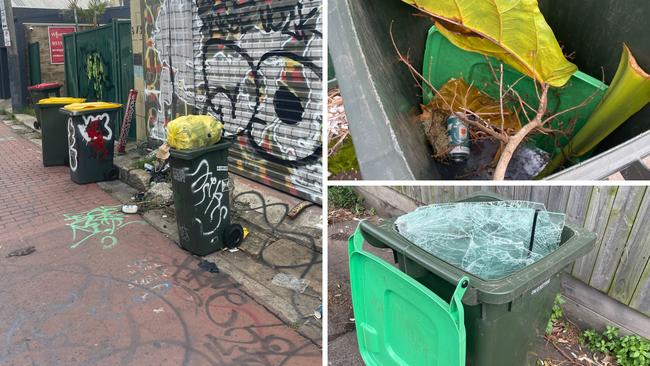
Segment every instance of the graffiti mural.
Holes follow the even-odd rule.
[[[231,155],[231,162],[236,171],[289,192],[320,202],[321,186],[322,116],[322,0],[144,0],[144,28],[145,112],[151,138],[165,140],[165,125],[176,116],[191,113],[213,115],[224,123],[226,135],[238,136]]]

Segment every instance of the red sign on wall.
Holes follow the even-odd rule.
[[[51,64],[64,64],[64,53],[63,34],[74,33],[76,30],[74,26],[69,26],[67,27],[48,27],[49,39],[50,60]]]

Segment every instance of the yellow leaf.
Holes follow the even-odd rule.
[[[539,10],[537,0],[402,0],[433,17],[439,31],[455,45],[467,51],[476,52],[497,58],[521,72],[551,86],[562,87],[577,70],[577,67],[566,59],[550,27]]]
[[[482,93],[476,88],[467,84],[463,79],[451,79],[443,85],[431,101],[431,106],[436,109],[444,110],[450,113],[462,111],[466,109],[475,113],[492,126],[516,133],[521,129],[521,124],[517,113],[510,111],[504,104],[504,118],[501,122],[501,107],[499,102]]]

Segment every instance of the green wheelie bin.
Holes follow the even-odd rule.
[[[116,119],[122,104],[102,102],[68,104],[59,110],[68,117],[67,128],[67,136],[69,152],[69,163],[71,180],[78,184],[114,180],[119,177],[119,171],[113,164]]]
[[[49,83],[43,83],[35,85],[29,86],[27,89],[29,93],[32,106],[36,104],[42,99],[55,96],[56,97],[60,97],[60,88],[64,85],[57,82],[51,82]]]
[[[58,110],[65,105],[84,102],[85,98],[53,97],[38,100],[35,106],[37,121],[41,127],[42,139],[42,151],[43,165],[47,166],[68,165],[67,119],[65,115]]]
[[[232,186],[228,173],[228,149],[233,143],[231,139],[223,137],[218,143],[210,146],[189,150],[170,149],[170,166],[172,174],[172,186],[179,234],[180,246],[191,253],[203,256],[225,248],[237,248],[243,239],[243,229],[241,225],[231,223],[231,213],[229,192]]]
[[[544,257],[503,276],[478,276],[433,254],[422,245],[406,239],[393,219],[378,225],[362,220],[349,244],[351,291],[360,353],[367,365],[506,366],[536,365],[529,354],[533,350],[536,339],[544,334],[556,294],[560,292],[560,273],[568,264],[591,251],[597,235],[565,223],[561,232],[559,246]],[[375,247],[392,249],[398,268],[363,249],[364,241]],[[461,201],[466,202],[493,202],[502,200],[495,195],[479,194]],[[489,230],[493,228],[486,223],[485,228]],[[532,225],[532,232],[538,233]]]

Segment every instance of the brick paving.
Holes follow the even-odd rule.
[[[239,285],[226,275],[206,271],[198,266],[199,259],[182,250],[137,216],[124,215],[112,207],[119,203],[94,184],[78,185],[71,181],[66,167],[43,167],[39,148],[16,134],[10,127],[0,122],[0,313],[0,365],[321,365],[321,351],[313,343],[302,337],[240,290]],[[6,257],[11,251],[33,245],[37,251],[26,256]]]

